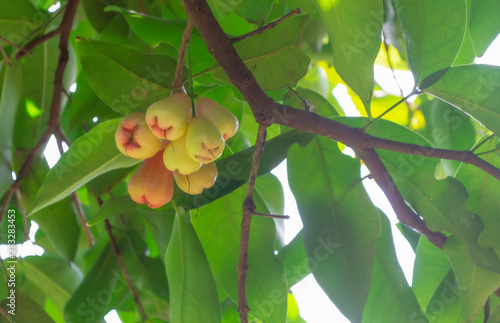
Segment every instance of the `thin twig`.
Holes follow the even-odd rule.
[[[0,51],[4,59],[8,66],[12,66],[12,65],[7,55],[4,50],[3,46],[0,43]]]
[[[194,26],[193,22],[189,19],[187,23],[186,27],[182,35],[182,38],[180,46],[176,69],[175,73],[175,77],[172,83],[172,93],[176,93],[178,89],[182,87],[183,84],[182,79],[182,73],[184,65],[184,59],[186,51],[187,45],[189,42],[191,37],[191,33]]]
[[[259,212],[255,211],[254,210],[253,214],[258,216],[271,218],[282,219],[289,219],[290,217],[291,216],[285,215],[276,215],[264,213]]]
[[[26,54],[34,54],[30,51],[33,49],[37,46],[54,37],[60,34],[61,32],[61,28],[58,28],[40,37],[29,43],[23,48],[19,48],[21,51],[16,54],[16,59],[20,59],[21,58]]]
[[[22,205],[21,197],[21,193],[19,187],[16,187],[15,192],[16,197],[19,208],[22,218],[24,228],[23,233],[23,241],[28,239],[29,235],[29,230],[27,218],[26,211]]]
[[[110,223],[108,219],[105,219],[105,227],[110,240],[110,243],[119,265],[121,269],[128,286],[133,296],[133,299],[136,304],[143,319],[145,321],[147,320],[147,316],[142,305],[138,294],[133,285],[129,274],[126,268],[121,254],[114,237],[112,232],[112,228]]]
[[[305,111],[310,112],[311,110],[310,106],[308,101],[301,96],[298,92],[291,87],[289,87],[289,90],[293,93],[301,100],[302,104],[301,104]]]
[[[284,20],[293,16],[301,13],[301,11],[300,7],[297,7],[296,9],[282,17],[274,21],[269,23],[266,25],[246,34],[232,38],[231,40],[232,42],[236,42],[250,37],[263,32],[267,30],[271,29]]]
[[[14,47],[15,48],[16,48],[28,54],[32,54],[32,52],[31,52],[27,49],[19,46],[14,43],[13,43],[10,41],[0,36],[0,40],[1,40]]]
[[[421,218],[409,208],[377,153],[376,153],[374,149],[368,149],[366,150],[360,149],[355,151],[362,160],[363,160],[373,176],[378,185],[385,194],[394,210],[400,222],[416,230],[427,237],[432,243],[442,249],[446,240],[446,236],[439,232],[434,232],[429,229]]]
[[[362,128],[365,130],[366,130],[376,122],[382,118],[402,103],[407,101],[410,97],[419,93],[419,91],[416,87],[411,93],[401,99],[381,114],[372,120]]]
[[[137,3],[142,14],[146,14],[146,11],[143,3],[142,0],[137,0]]]
[[[76,192],[72,192],[71,196],[74,204],[76,208],[78,217],[80,221],[80,223],[85,233],[86,238],[90,249],[94,246],[94,238],[89,228],[86,224],[87,222],[85,218],[84,213],[80,199],[78,197]]]
[[[471,152],[474,152],[480,147],[495,136],[495,134],[492,134],[486,138],[479,143],[474,147],[471,150]]]
[[[255,204],[253,198],[255,183],[258,171],[260,159],[264,150],[267,130],[267,127],[263,125],[259,125],[256,143],[249,177],[247,194],[243,203],[240,241],[239,256],[237,268],[238,274],[238,310],[241,323],[248,323],[248,314],[249,308],[247,303],[246,288],[248,265],[248,249],[250,229],[251,220],[252,216],[255,212]]]

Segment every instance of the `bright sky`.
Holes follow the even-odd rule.
[[[301,315],[308,323],[324,323],[325,319],[332,320],[336,323],[350,323],[347,319],[340,313],[317,284],[313,276],[309,275],[305,279],[294,286],[292,290],[298,303]],[[389,203],[380,189],[372,180],[364,180],[364,184],[375,205],[384,211],[391,220],[397,255],[407,280],[411,285],[411,280],[413,269],[414,254],[412,249],[394,225],[398,221]],[[299,232],[302,226],[294,198],[289,188],[286,173],[286,160],[272,172],[279,178],[283,185],[285,193],[285,213],[292,217],[285,222],[285,239],[287,244]],[[390,70],[383,67],[375,66],[375,76],[377,83],[390,93],[399,93],[397,87]],[[358,112],[352,103],[345,88],[338,86],[332,91],[348,116],[359,116]],[[500,67],[500,37],[497,38],[482,58],[476,59],[476,63],[496,65]],[[33,223],[30,232],[30,239],[17,249],[22,257],[30,255],[39,255],[43,254],[43,249],[33,245],[34,235],[39,226]],[[60,157],[55,140],[51,138],[44,152],[50,167],[54,165]],[[396,77],[406,93],[411,91],[413,84],[411,73],[404,71],[396,71]],[[107,323],[117,323],[121,322],[114,310],[105,317]],[[7,258],[7,249],[2,245],[0,249],[1,258]],[[364,167],[361,177],[369,173]],[[76,83],[72,88],[73,93],[76,89]],[[343,152],[348,153],[348,149]]]

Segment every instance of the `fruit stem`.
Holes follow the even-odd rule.
[[[196,115],[194,100],[194,95],[193,80],[192,71],[191,60],[190,49],[190,45],[191,44],[187,43],[187,51],[188,67],[189,87],[189,95],[191,103],[192,115],[194,118]]]

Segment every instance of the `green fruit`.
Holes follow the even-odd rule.
[[[189,194],[194,195],[201,194],[203,191],[203,189],[207,189],[213,186],[217,177],[217,168],[214,162],[202,165],[199,170],[188,175],[183,175],[176,171],[173,173],[175,181],[178,187],[183,191]]]
[[[154,156],[162,147],[163,141],[157,138],[150,130],[145,121],[145,114],[141,112],[135,112],[123,118],[121,122],[118,125],[115,134],[115,143],[120,152],[129,157],[137,159],[145,159]]]
[[[208,120],[218,128],[222,135],[225,140],[232,137],[237,132],[239,125],[238,120],[234,114],[216,102],[210,99],[206,98],[202,98],[197,101],[195,108],[196,112],[196,115],[204,118]]]
[[[198,116],[193,118],[189,124],[186,134],[186,150],[189,157],[195,161],[206,164],[211,162],[220,157],[224,149],[224,140],[220,132],[215,125],[206,119]]]
[[[175,140],[181,137],[185,134],[191,113],[191,103],[189,97],[185,94],[177,93],[154,103],[146,110],[146,122],[154,134],[159,138],[170,140]]]
[[[201,167],[202,163],[194,160],[189,157],[186,150],[186,134],[180,138],[169,143],[164,152],[163,158],[165,166],[168,170],[173,171],[178,171],[179,173],[184,175],[192,173],[196,171]]]

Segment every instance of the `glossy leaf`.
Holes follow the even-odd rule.
[[[1,322],[15,323],[16,322],[28,322],[51,323],[55,323],[47,313],[29,296],[21,291],[16,290],[15,297],[15,311],[11,312],[7,319],[3,316],[0,318]],[[12,308],[8,306],[10,299],[4,299],[0,305],[7,314]]]
[[[93,265],[67,303],[64,312],[64,317],[67,322],[99,321],[113,308],[122,301],[129,292],[127,284],[122,275],[121,270],[117,262],[116,257],[109,244],[107,244]]]
[[[425,221],[431,231],[443,231],[452,233],[472,245],[476,245],[479,235],[483,228],[483,224],[480,218],[470,213],[466,208],[467,192],[463,185],[452,176],[438,181],[434,176],[434,172],[439,160],[422,156],[409,155],[383,150],[377,151],[388,171],[404,198]],[[409,129],[384,120],[379,120],[366,131],[370,134],[381,138],[431,147],[430,143],[418,134]],[[369,120],[361,118],[338,118],[338,120],[352,126],[362,127]]]
[[[4,38],[20,46],[26,41],[33,36],[35,31],[42,26],[41,22],[48,19],[47,13],[36,9],[29,0],[20,0],[12,3],[4,2],[0,2],[0,34]]]
[[[459,108],[476,119],[487,128],[499,136],[500,132],[500,108],[497,104],[500,98],[500,67],[487,65],[465,65],[450,68],[443,78],[433,85],[424,91],[435,96]]]
[[[430,322],[442,323],[455,322],[464,323],[465,321],[461,318],[460,311],[461,304],[460,303],[460,291],[466,291],[464,287],[457,284],[457,280],[452,269],[450,269],[447,275],[441,282],[430,300],[426,310],[426,316]],[[480,318],[480,322],[477,323],[481,323],[484,321]]]
[[[14,61],[14,65],[10,67],[4,62],[0,62],[0,118],[3,122],[0,128],[0,138],[3,138],[0,142],[0,196],[3,196],[13,181],[12,176],[12,159],[13,137],[16,111],[20,98],[22,90],[22,77],[20,65]]]
[[[88,226],[92,226],[112,216],[126,213],[131,210],[139,206],[133,201],[132,201],[129,195],[122,196],[112,197],[104,202],[100,208],[95,216],[90,219],[87,223]]]
[[[385,321],[400,322],[410,322],[418,320],[422,323],[427,322],[423,313],[412,290],[409,286],[398,262],[394,246],[390,223],[386,216],[379,210],[381,222],[381,236],[375,239],[376,249],[376,255],[370,292],[367,303],[363,311],[363,322],[381,322]]]
[[[295,236],[293,240],[288,243],[284,248],[279,251],[278,256],[283,265],[289,287],[293,287],[297,283],[299,282],[312,272],[309,266],[307,255],[304,243],[304,235],[302,231]]]
[[[360,98],[363,103],[370,116],[370,105],[374,84],[373,64],[380,48],[383,19],[383,0],[352,1],[346,0],[336,1],[314,0],[322,18],[329,36],[333,52],[333,59],[336,71],[342,79]]]
[[[408,58],[413,75],[415,80],[415,84],[420,87],[421,82],[432,74],[439,71],[450,67],[454,61],[460,49],[465,34],[466,18],[466,9],[465,0],[440,0],[436,1],[416,0],[402,0],[396,2],[397,8],[404,34]]]
[[[22,269],[26,277],[30,281],[48,296],[62,313],[66,303],[76,289],[82,279],[82,274],[76,266],[67,263],[58,257],[44,255],[42,256],[32,256],[23,258],[22,263]]]
[[[440,100],[433,100],[430,109],[430,118],[425,121],[431,132],[432,142],[437,148],[457,150],[470,150],[475,142],[475,131],[471,118],[461,111]],[[442,160],[441,165],[446,176],[454,176],[460,164],[458,161]]]
[[[178,213],[174,223],[172,235],[166,254],[166,267],[168,280],[169,284],[170,294],[177,296],[171,298],[172,318],[171,323],[182,322],[221,322],[221,315],[215,282],[206,256],[190,221],[188,212]]]
[[[148,55],[141,53],[129,46],[107,43],[94,40],[81,39],[76,42],[83,70],[90,84],[100,99],[117,112],[128,114],[138,110],[144,111],[153,103],[165,97],[169,96],[171,91],[170,87],[174,76],[176,61],[170,57],[156,54]]]
[[[481,57],[490,45],[493,40],[497,37],[500,32],[500,24],[497,18],[500,14],[500,2],[496,1],[487,1],[476,0],[471,1],[469,29],[475,53],[477,57]]]
[[[444,249],[450,260],[450,262],[455,273],[460,291],[461,316],[464,321],[471,322],[475,319],[483,307],[489,295],[500,287],[500,275],[489,271],[479,267],[473,263],[469,255],[467,244],[456,237],[452,236],[446,242]]]
[[[500,201],[497,193],[500,189],[500,182],[495,178],[474,166],[466,164],[462,164],[457,173],[457,177],[464,185],[467,189],[469,197],[467,201],[467,207],[471,212],[480,216],[484,223],[484,228],[479,237],[480,244],[491,247],[500,255],[500,242],[498,239],[498,233],[500,229],[500,219],[498,215],[498,210],[500,210]],[[491,138],[474,152],[479,154],[496,149],[500,143],[498,138]],[[490,153],[480,155],[481,158],[498,167],[500,166],[500,154],[494,151]],[[483,136],[478,142],[485,140],[488,136]]]
[[[310,60],[303,52],[298,43],[310,16],[294,16],[277,25],[273,28],[244,40],[240,41],[235,47],[239,55],[255,77],[261,87],[265,90],[270,90],[283,88],[292,85],[302,78],[307,72]],[[208,70],[214,78],[230,83],[226,73],[217,65]],[[273,73],[269,73],[272,69]]]
[[[443,280],[451,269],[451,266],[445,253],[440,249],[427,240],[423,235],[420,240],[417,248],[413,271],[412,288],[419,303],[422,309],[426,311],[428,306],[436,292],[439,288]]]
[[[114,119],[102,123],[95,127],[72,144],[67,152],[63,154],[57,164],[48,173],[41,187],[36,200],[36,204],[32,212],[33,213],[64,198],[83,185],[94,178],[108,171],[116,169],[129,167],[141,161],[129,158],[120,153],[116,147],[114,135],[119,119]]]
[[[157,245],[159,251],[160,257],[164,262],[165,259],[166,251],[171,237],[175,216],[175,212],[165,213],[149,212],[145,218],[145,220],[154,238]]]
[[[233,1],[215,0],[210,0],[209,3],[223,13],[227,14],[229,12],[233,11],[239,16],[243,18],[252,23],[262,26],[268,15],[273,5],[274,0],[237,0]]]
[[[295,197],[304,228],[304,240],[311,270],[318,283],[343,314],[353,321],[361,321],[362,312],[358,309],[364,308],[368,297],[375,256],[375,245],[373,240],[380,234],[379,215],[361,184],[359,172],[360,161],[342,154],[336,142],[323,137],[318,137],[301,149],[297,144],[291,147],[287,158],[289,185]]]
[[[246,192],[246,185],[234,191],[230,196],[225,196],[201,208],[198,213],[193,219],[193,224],[205,251],[216,281],[235,303],[238,299],[237,280],[237,273],[234,269],[238,263],[241,215],[241,208]],[[249,244],[248,258],[249,268],[247,276],[247,297],[251,315],[265,322],[284,322],[286,317],[286,305],[287,286],[282,265],[274,254],[275,226],[273,219],[259,217],[253,217],[250,231],[251,240]],[[265,205],[259,205],[259,199],[256,199],[257,209],[264,210],[268,212]]]
[[[67,198],[56,203],[35,213],[30,218],[37,223],[45,234],[45,235],[55,249],[67,263],[73,260],[77,249],[80,232],[80,228],[76,218],[71,199]]]

